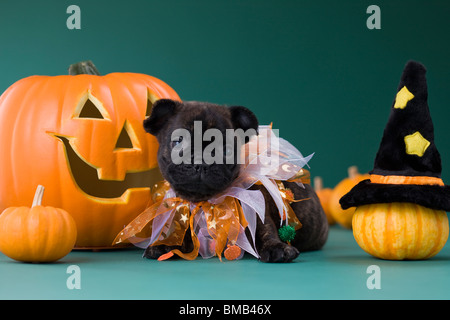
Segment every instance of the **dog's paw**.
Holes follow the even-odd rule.
[[[294,247],[285,243],[279,242],[272,245],[267,245],[259,251],[260,261],[265,262],[290,262],[299,256],[299,251]]]
[[[160,246],[151,246],[147,247],[143,255],[144,258],[153,259],[158,259],[161,255],[165,254],[171,250],[171,248],[167,246],[163,245],[158,245]]]

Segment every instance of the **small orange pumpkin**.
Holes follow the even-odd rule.
[[[332,225],[336,223],[336,222],[330,211],[330,207],[329,209],[331,195],[333,191],[331,188],[323,188],[323,181],[321,177],[317,176],[314,179],[314,188],[322,206],[328,221],[329,225]]]
[[[76,223],[69,213],[59,208],[41,205],[44,190],[44,186],[38,186],[34,198],[32,207],[11,207],[4,210],[0,216],[0,251],[12,259],[24,262],[52,262],[60,259],[68,254],[74,247],[77,235]]]
[[[449,224],[446,212],[442,210],[434,210],[412,203],[381,203],[379,204],[362,205],[357,208],[353,216],[353,232],[355,239],[360,247],[368,253],[378,258],[392,260],[410,260],[427,259],[437,254],[444,246],[448,238],[449,232]]]
[[[352,229],[352,218],[355,208],[350,208],[345,210],[341,208],[339,201],[341,197],[347,193],[357,184],[363,180],[369,179],[370,175],[368,174],[359,174],[357,166],[352,166],[348,168],[348,177],[339,182],[333,190],[330,199],[329,209],[333,217],[338,224],[348,229]]]

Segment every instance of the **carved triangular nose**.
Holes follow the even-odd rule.
[[[121,148],[132,148],[134,147],[131,139],[129,133],[128,135],[127,128],[126,123],[125,123],[121,131],[115,146],[116,149]]]

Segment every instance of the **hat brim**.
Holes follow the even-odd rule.
[[[358,184],[349,192],[340,199],[340,204],[343,209],[369,204],[400,202],[406,202],[413,203],[436,210],[450,211],[450,186],[428,185],[405,185],[381,184],[373,183],[368,179],[362,181]]]

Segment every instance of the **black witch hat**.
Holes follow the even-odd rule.
[[[427,101],[428,94],[426,78],[426,69],[422,64],[410,60],[405,66],[398,89],[391,111],[374,164],[374,168],[370,173],[370,178],[361,182],[339,200],[343,209],[366,204],[400,202],[406,202],[415,203],[436,210],[450,211],[450,187],[445,185],[441,178],[441,158],[434,142],[434,130]]]

